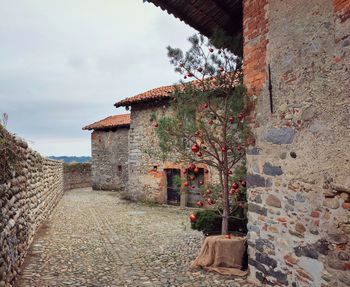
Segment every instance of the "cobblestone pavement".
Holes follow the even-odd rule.
[[[76,189],[66,193],[46,223],[39,231],[35,238],[15,285],[19,287],[72,286],[180,286],[244,286],[244,279],[228,277],[202,271],[189,271],[188,266],[199,250],[203,234],[190,229],[187,217],[189,211],[182,211],[175,207],[159,206],[149,206],[126,202],[118,198],[118,194],[111,192],[93,192],[89,189]]]

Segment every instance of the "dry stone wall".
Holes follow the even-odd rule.
[[[128,169],[127,165],[128,159],[128,139],[129,127],[120,127],[113,131],[111,130],[106,131],[100,130],[93,131],[91,136],[92,146],[92,187],[96,190],[117,190],[124,189],[128,181]]]
[[[72,189],[79,188],[91,187],[92,183],[91,167],[91,163],[69,163],[71,164],[66,163],[65,165],[64,163],[64,190],[68,190]]]
[[[17,138],[13,138],[13,142],[18,148],[17,158],[18,168],[13,174],[13,178],[0,185],[0,286],[10,286],[9,284],[19,272],[20,268],[35,232],[39,226],[48,216],[60,199],[63,194],[63,164],[64,163],[44,158],[38,153],[28,148],[27,143]]]
[[[255,132],[256,136],[256,146],[250,149],[247,156],[248,163],[249,205],[249,262],[251,271],[250,279],[267,285],[300,286],[350,286],[350,133],[349,119],[350,89],[349,73],[350,69],[350,1],[304,0],[285,1],[273,0],[266,1],[250,0],[243,3],[255,6],[245,10],[253,15],[260,14],[259,21],[246,30],[249,38],[249,47],[257,53],[264,47],[258,44],[266,39],[267,44],[258,62],[259,67],[264,66],[263,79],[261,85],[249,73],[244,76],[247,86],[256,88],[250,90],[250,95],[257,96]],[[272,95],[273,113],[270,112],[270,94],[268,90],[268,63],[271,68]]]

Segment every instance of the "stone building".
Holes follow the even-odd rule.
[[[96,190],[119,190],[126,187],[128,179],[128,169],[127,165],[128,159],[128,136],[130,124],[130,114],[119,115],[111,116],[99,121],[84,127],[83,130],[92,130],[91,137],[92,159],[91,169],[92,173],[92,187]]]
[[[350,98],[350,0],[238,0],[205,0],[199,1],[163,0],[149,0],[156,5],[184,21],[205,35],[210,36],[216,28],[223,29],[230,36],[243,35],[243,67],[244,79],[249,95],[257,99],[252,119],[256,142],[247,155],[249,219],[248,249],[250,270],[250,279],[258,284],[266,283],[273,286],[350,286],[350,158],[349,106]]]
[[[188,176],[183,172],[189,163],[180,163],[175,155],[170,155],[165,162],[160,157],[160,149],[153,114],[160,118],[170,112],[168,105],[169,96],[174,90],[174,86],[163,86],[165,87],[156,88],[133,97],[127,98],[115,104],[116,107],[131,107],[131,121],[129,135],[129,152],[128,169],[129,173],[128,186],[128,193],[130,198],[135,200],[154,201],[161,203],[165,203],[186,206],[192,206],[201,198],[200,191],[200,184],[206,184],[214,179],[211,170],[207,166],[198,164],[199,169],[195,179],[191,181],[191,189],[188,191],[182,190],[177,186],[175,178],[179,177],[183,179]]]

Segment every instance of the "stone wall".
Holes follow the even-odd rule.
[[[64,166],[64,190],[68,190],[78,188],[92,187],[91,163],[65,163]]]
[[[111,130],[108,131],[98,130],[93,131],[91,136],[92,148],[92,187],[96,190],[119,190],[125,188],[128,180],[128,169],[127,165],[128,157],[128,138],[129,128],[125,127],[120,127],[113,131]]]
[[[299,286],[350,286],[350,252],[349,248],[350,234],[350,161],[349,157],[350,141],[349,116],[350,83],[349,79],[350,61],[350,1],[309,0],[281,1],[277,0],[262,1],[244,1],[245,11],[251,11],[257,15],[263,13],[268,21],[257,21],[253,24],[259,26],[254,37],[245,40],[245,58],[250,48],[263,39],[267,40],[266,51],[261,52],[262,58],[255,63],[264,66],[264,81],[259,85],[249,74],[245,74],[245,82],[251,93],[257,95],[255,132],[256,136],[256,146],[250,150],[247,156],[248,163],[249,205],[249,262],[251,270],[250,279],[272,285]],[[273,113],[270,112],[270,95],[268,89],[268,63],[271,67]],[[257,5],[252,7],[247,10],[248,5]],[[249,19],[249,15],[245,15],[244,19]],[[256,45],[258,52],[262,48]]]
[[[25,142],[19,139],[13,138],[13,144],[17,146],[17,167],[13,174],[13,178],[0,185],[0,286],[5,286],[5,283],[11,282],[19,270],[33,237],[35,232],[39,226],[48,216],[60,199],[63,194],[63,163],[44,158],[34,151],[30,150]]]
[[[181,179],[187,176],[183,173],[185,165],[177,161],[179,157],[175,155],[170,155],[164,162],[161,158],[158,137],[156,133],[156,122],[151,120],[154,113],[159,119],[170,112],[167,103],[151,102],[153,103],[132,106],[131,113],[131,123],[129,135],[129,183],[127,196],[131,199],[136,200],[155,201],[161,203],[167,203],[166,177],[164,169],[181,169]],[[205,175],[205,182],[213,181],[213,172],[208,167],[209,173]],[[188,198],[186,194],[182,193],[181,205],[186,205]],[[201,168],[208,168],[203,165],[197,165]]]

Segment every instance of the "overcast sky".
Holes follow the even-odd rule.
[[[113,104],[119,100],[159,86],[175,83],[179,78],[168,61],[165,47],[169,45],[184,48],[188,47],[187,40],[195,31],[184,23],[151,4],[136,0],[0,0],[0,113],[6,112],[10,115],[7,127],[10,131],[27,140],[34,149],[45,155],[90,155],[90,132],[80,130],[83,126],[113,114],[126,113],[123,108],[116,109]]]

